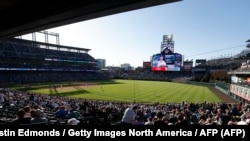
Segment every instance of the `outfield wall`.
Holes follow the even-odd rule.
[[[201,82],[189,81],[184,82],[187,84],[196,85],[209,87],[213,87],[216,85],[213,83],[209,83]]]
[[[226,90],[218,86],[215,86],[216,89],[223,93],[227,95],[229,95],[229,90]]]
[[[230,96],[229,87],[230,89],[230,84],[223,82],[219,81],[215,81],[214,84],[216,89],[225,94]]]

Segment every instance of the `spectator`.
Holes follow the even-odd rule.
[[[29,124],[31,120],[31,118],[26,118],[24,117],[25,113],[26,112],[22,109],[19,109],[18,113],[17,111],[17,117],[11,122],[16,125]]]
[[[132,125],[135,120],[136,116],[136,112],[137,106],[133,106],[132,108],[128,108],[126,109],[122,118],[122,123],[126,125]]]
[[[31,122],[31,124],[47,124],[48,122],[47,118],[42,115],[44,115],[42,111],[39,109],[37,109],[34,113],[34,117],[32,117]]]
[[[156,119],[157,118],[154,122],[154,125],[158,125],[156,126],[163,125],[168,125],[164,122],[166,121],[163,121],[163,114],[160,110],[156,115]]]
[[[144,125],[154,125],[154,122],[152,117],[151,116],[147,118],[147,120]]]
[[[81,122],[75,118],[70,118],[67,122],[68,125],[77,125]]]

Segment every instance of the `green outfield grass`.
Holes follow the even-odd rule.
[[[49,84],[40,84],[19,87],[15,87],[15,89],[23,90],[43,94],[57,95],[78,98],[95,99],[99,100],[118,101],[130,102],[155,103],[171,103],[180,102],[184,101],[197,103],[208,102],[220,102],[220,99],[212,92],[206,87],[202,86],[198,86],[178,83],[166,82],[150,81],[128,80],[114,80],[110,81],[86,82],[70,83],[72,84],[66,83],[61,83],[54,84],[57,89],[51,88]]]

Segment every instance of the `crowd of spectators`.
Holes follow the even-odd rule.
[[[137,125],[250,125],[250,105],[246,103],[206,103],[208,102],[200,103],[189,103],[184,101],[180,103],[163,103],[165,104],[157,103],[153,104],[117,102],[108,101],[90,100],[85,99],[56,96],[36,94],[32,93],[7,89],[0,89],[0,124],[16,124],[20,125],[39,124],[50,124],[65,125],[69,124],[76,125],[123,125],[126,120],[126,124]]]

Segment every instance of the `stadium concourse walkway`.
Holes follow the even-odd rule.
[[[144,104],[104,101],[80,99],[78,98],[71,98],[56,96],[33,94],[27,92],[17,91],[9,89],[2,89],[0,92],[0,124],[31,125],[43,124],[50,125],[50,124],[63,125],[70,124],[73,120],[75,125],[120,125],[122,117],[126,109],[137,105],[135,121],[132,123],[135,125],[144,125],[148,122],[152,122],[152,125],[159,120],[161,120],[167,125],[187,124],[194,125],[250,125],[250,103],[227,103],[223,102],[217,103],[187,103],[187,102],[163,104]],[[157,115],[162,115],[160,119]]]

